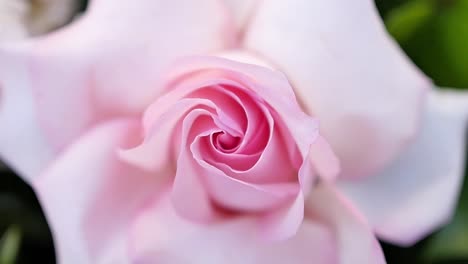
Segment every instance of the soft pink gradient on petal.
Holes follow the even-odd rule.
[[[256,9],[260,5],[261,0],[220,0],[225,4],[225,8],[227,8],[227,12],[230,16],[232,23],[234,23],[236,29],[238,41],[242,40],[243,35],[248,26],[251,17],[255,15]]]
[[[44,208],[54,236],[58,259],[58,263],[100,263],[99,260],[108,259],[117,259],[126,255],[125,243],[128,225],[135,210],[142,206],[142,202],[151,194],[158,193],[166,178],[166,175],[148,175],[136,168],[119,161],[117,153],[118,148],[135,141],[134,137],[135,131],[139,129],[134,120],[115,120],[98,126],[87,133],[73,144],[39,177],[34,179],[33,185]]]
[[[220,263],[233,264],[243,263],[248,264],[276,264],[291,263],[304,264],[313,262],[319,264],[337,264],[335,242],[332,233],[323,224],[315,222],[303,223],[295,236],[287,240],[270,243],[262,239],[261,235],[257,231],[257,221],[253,218],[246,217],[229,219],[215,224],[205,225],[195,224],[178,217],[171,205],[167,194],[161,194],[150,204],[142,210],[140,215],[134,223],[131,235],[131,251],[134,262],[142,264],[158,263],[163,264],[185,263],[198,264],[216,264]]]
[[[196,163],[190,151],[190,143],[201,135],[207,135],[214,130],[214,123],[207,110],[198,109],[189,113],[182,122],[182,136],[181,149],[177,159],[177,169],[171,195],[172,200],[174,207],[178,214],[192,220],[203,222],[207,222],[215,219],[217,215],[207,191],[206,186],[201,176],[203,172]]]
[[[55,154],[53,147],[48,143],[41,128],[38,120],[36,104],[31,85],[31,80],[29,76],[26,57],[22,51],[23,45],[18,43],[15,45],[3,45],[0,51],[0,158],[10,166],[28,183],[41,172],[53,158]]]
[[[123,149],[120,153],[121,157],[131,163],[142,168],[152,171],[162,170],[168,167],[176,166],[175,162],[170,160],[177,156],[181,147],[176,142],[181,140],[176,138],[182,136],[180,123],[186,116],[189,112],[197,107],[202,108],[207,111],[215,111],[216,105],[205,99],[192,99],[186,98],[176,102],[170,101],[174,104],[169,107],[169,104],[164,104],[165,100],[157,100],[151,107],[166,110],[156,115],[151,115],[155,122],[146,129],[145,138],[138,146],[128,149]],[[168,105],[168,108],[163,107]],[[150,114],[157,114],[153,112]]]
[[[260,218],[260,235],[264,240],[269,241],[277,242],[293,238],[298,232],[301,232],[300,228],[304,220],[304,194],[301,190],[297,192],[295,199],[291,202],[286,203],[278,209],[267,212],[264,216]]]
[[[193,145],[192,152],[199,165],[203,169],[198,171],[203,177],[207,190],[211,195],[212,199],[219,204],[226,208],[233,210],[252,211],[258,211],[272,209],[276,207],[280,203],[290,200],[297,195],[300,188],[297,182],[283,182],[267,184],[256,184],[248,182],[248,179],[244,180],[235,179],[235,176],[229,176],[222,171],[200,159],[200,155],[196,149],[198,145]]]
[[[338,263],[343,264],[385,264],[386,262],[378,241],[374,235],[370,225],[365,221],[363,217],[349,201],[337,191],[335,187],[326,183],[318,185],[311,193],[306,202],[306,217],[305,222],[310,221],[321,221],[328,225],[335,235],[337,252],[335,253],[339,259]]]
[[[0,42],[5,43],[3,42],[14,41],[27,37],[28,33],[28,29],[25,21],[27,17],[28,13],[28,5],[26,1],[18,0],[13,1],[0,1]]]
[[[322,134],[329,142],[340,159],[342,167],[342,177],[357,179],[371,175],[385,166],[401,152],[417,131],[424,91],[430,87],[430,82],[405,57],[388,35],[375,8],[373,1],[305,0],[284,1],[280,0],[262,1],[246,35],[245,42],[246,48],[264,56],[281,70],[285,72],[306,108],[320,120]]]
[[[151,171],[157,171],[169,164],[176,173],[171,195],[175,211],[181,216],[197,222],[211,222],[228,215],[256,214],[261,218],[264,235],[270,239],[285,239],[295,234],[303,219],[304,197],[314,184],[318,172],[331,179],[335,176],[338,166],[334,155],[324,140],[318,134],[317,121],[303,113],[297,103],[291,87],[283,75],[268,68],[214,57],[192,57],[179,61],[167,73],[163,88],[167,92],[147,108],[143,117],[144,139],[137,147],[121,151],[121,157],[132,164]],[[317,157],[323,153],[323,158]],[[315,162],[317,168],[312,168]]]
[[[215,57],[188,57],[178,61],[177,67],[174,68],[165,75],[168,80],[172,80],[183,75],[185,73],[205,69],[205,70],[214,69],[229,71],[240,72],[248,78],[240,78],[237,76],[236,81],[249,88],[272,107],[278,114],[277,118],[283,121],[286,128],[290,131],[292,138],[296,141],[301,155],[304,157],[308,154],[310,147],[318,135],[318,128],[316,119],[312,118],[303,112],[297,102],[294,92],[291,88],[291,86],[286,77],[281,72],[275,71],[272,75],[272,70],[267,68],[251,64],[242,63]]]
[[[339,174],[340,170],[340,162],[333,151],[331,147],[324,137],[319,135],[315,141],[311,146],[310,153],[310,159],[314,167],[314,168],[321,177],[329,181],[334,181]]]
[[[288,131],[293,135],[292,139],[296,144],[286,143],[290,154],[295,155],[290,146],[297,145],[303,158],[308,154],[311,145],[318,135],[316,121],[303,113],[295,101],[295,97],[286,79],[279,73],[257,66],[234,62],[229,60],[206,57],[192,57],[180,61],[166,76],[168,93],[149,107],[144,116],[144,123],[146,134],[150,131],[153,124],[173,104],[182,97],[208,96],[217,100],[215,96],[197,93],[193,95],[189,95],[201,88],[214,86],[218,89],[238,95],[239,94],[221,86],[243,87],[250,90],[249,95],[260,102],[267,102],[275,112],[273,118],[282,121],[275,124],[283,131]],[[248,115],[253,111],[248,111],[249,107],[245,99],[232,97],[246,109],[248,122],[255,123],[256,117]],[[233,119],[239,121],[238,115],[229,114]],[[332,155],[331,151],[327,151],[324,156]],[[327,145],[323,144],[320,150]],[[220,116],[222,111],[217,111]],[[334,171],[333,167],[328,171]]]
[[[331,181],[335,180],[339,173],[340,169],[340,163],[334,152],[329,144],[323,136],[319,135],[312,145],[310,151],[312,152],[311,157],[312,162],[314,165],[316,170],[321,177],[327,180]],[[231,50],[229,51],[222,52],[216,55],[217,56],[244,63],[264,67],[269,69],[274,70],[275,66],[272,65],[261,58],[250,52],[243,50]]]
[[[259,56],[254,54],[254,53],[244,49],[228,49],[230,50],[225,50],[215,53],[214,56],[231,60],[247,64],[250,64],[263,67],[271,70],[275,70],[275,66],[271,64],[263,58]]]
[[[50,140],[58,148],[64,147],[88,127],[98,121],[110,116],[126,114],[137,114],[144,110],[161,92],[162,87],[158,86],[162,71],[177,58],[189,55],[210,53],[227,47],[231,44],[227,36],[233,35],[226,18],[222,4],[216,0],[190,1],[186,0],[164,1],[141,0],[138,4],[131,1],[116,1],[100,0],[91,2],[90,6],[83,16],[72,24],[53,34],[33,41],[33,48],[28,49],[31,84],[38,102],[42,122]]]
[[[341,188],[359,207],[375,228],[378,235],[385,240],[402,245],[409,246],[418,241],[435,229],[449,222],[454,212],[465,169],[466,142],[468,119],[468,93],[455,91],[433,90],[430,95],[426,104],[421,131],[403,154],[384,171],[368,179],[358,182],[343,182],[339,184]]]

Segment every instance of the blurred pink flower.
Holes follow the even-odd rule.
[[[372,1],[308,0],[279,1],[157,0],[94,0],[84,15],[70,26],[42,38],[0,47],[0,155],[35,188],[43,205],[55,239],[59,263],[385,263],[384,257],[373,233],[390,242],[409,245],[450,219],[463,173],[465,128],[468,114],[468,95],[436,90],[430,81],[409,62],[386,33]],[[333,152],[338,156],[342,167],[339,174]]]

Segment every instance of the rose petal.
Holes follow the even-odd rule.
[[[181,172],[185,175],[190,174],[196,174],[198,177],[203,176],[201,181],[205,183],[205,190],[210,194],[210,198],[221,207],[229,211],[245,213],[248,212],[263,214],[260,226],[264,237],[269,240],[279,240],[286,239],[294,235],[297,231],[303,219],[304,203],[304,199],[301,188],[302,185],[296,181],[289,182],[283,181],[259,184],[252,183],[255,179],[249,181],[249,179],[237,179],[236,175],[227,174],[219,168],[213,166],[204,161],[203,148],[199,143],[199,138],[197,138],[191,148],[193,155],[203,170],[197,170]],[[276,175],[267,175],[275,172],[267,171],[265,177],[269,176],[274,179]],[[277,175],[287,180],[289,175]],[[313,178],[313,174],[300,176]],[[273,153],[278,153],[273,150],[268,149]],[[276,164],[272,160],[269,164]],[[297,176],[297,172],[291,175]],[[251,175],[252,178],[257,175]]]
[[[356,203],[364,213],[375,228],[379,236],[388,241],[408,246],[416,242],[436,228],[450,221],[453,214],[464,173],[466,130],[468,122],[468,94],[459,92],[434,91],[427,102],[421,132],[401,157],[382,173],[358,183],[348,182],[342,182],[341,187]]]
[[[338,175],[340,171],[340,162],[333,151],[331,147],[325,139],[320,134],[314,142],[311,147],[310,159],[313,165],[315,170],[322,178],[330,181],[334,181]]]
[[[282,133],[280,124],[282,120],[275,121],[266,106],[259,103],[256,107],[252,107],[252,98],[246,98],[245,94],[237,93],[241,98],[247,113],[247,130],[243,139],[237,152],[224,155],[214,150],[214,146],[210,147],[206,142],[196,144],[197,150],[204,150],[201,154],[194,154],[200,160],[206,161],[209,165],[213,165],[235,179],[252,183],[267,183],[297,181],[297,172],[302,161],[296,147],[296,142],[291,142],[290,136],[288,132]],[[236,155],[236,153],[241,153],[246,155]],[[284,153],[284,155],[276,155],[279,153]]]
[[[27,15],[28,10],[26,2],[19,0],[14,1],[2,1],[0,4],[0,42],[16,40],[21,39],[27,36],[27,29],[25,23],[25,19]]]
[[[185,0],[165,1],[157,1],[145,0],[138,4],[131,1],[119,0],[102,0],[91,2],[87,12],[73,24],[49,36],[31,41],[32,45],[26,49],[30,61],[27,66],[31,68],[29,79],[39,106],[41,122],[47,130],[49,139],[59,148],[65,146],[88,127],[97,121],[118,114],[132,114],[141,112],[161,91],[162,87],[158,86],[162,70],[175,59],[181,56],[211,52],[226,47],[229,41],[225,36],[233,32],[226,29],[227,23],[223,11],[222,4],[215,0],[189,1]],[[167,30],[167,25],[171,25],[171,30]]]
[[[229,50],[225,50],[215,54],[215,56],[227,59],[238,62],[260,66],[268,69],[273,70],[275,69],[275,66],[266,61],[265,58],[262,58],[252,52],[246,50],[240,49],[231,49]]]
[[[322,185],[314,191],[309,200],[308,212],[310,217],[303,222],[295,236],[287,240],[268,242],[257,231],[257,222],[252,218],[237,218],[214,224],[206,225],[194,224],[178,217],[167,198],[165,194],[160,195],[148,206],[144,208],[134,224],[131,235],[132,239],[132,255],[136,263],[185,263],[189,262],[194,264],[227,263],[259,263],[294,263],[341,264],[351,264],[358,263],[369,264],[386,263],[378,243],[369,227],[346,201],[329,186]]]
[[[325,179],[332,181],[339,175],[340,169],[340,164],[335,154],[326,140],[322,136],[318,136],[312,144],[311,149],[312,153],[310,156],[315,168],[319,175]],[[218,54],[219,57],[225,58],[239,62],[261,66],[270,69],[274,69],[274,67],[248,51],[235,50]]]
[[[97,263],[101,259],[107,259],[118,256],[125,255],[126,251],[122,249],[122,240],[133,213],[150,194],[158,191],[164,183],[164,175],[148,175],[137,169],[119,161],[116,151],[123,144],[127,144],[131,141],[136,128],[134,120],[117,120],[103,124],[86,134],[72,145],[40,176],[33,183],[50,224],[57,249],[58,263]]]
[[[224,5],[225,4],[229,14],[236,27],[237,36],[239,40],[241,40],[244,32],[252,15],[253,15],[259,3],[259,0],[223,0]]]
[[[214,209],[202,177],[200,167],[196,163],[189,149],[190,143],[200,136],[206,136],[214,132],[215,130],[212,118],[209,112],[202,109],[195,109],[188,114],[183,121],[182,126],[182,133],[181,148],[177,160],[177,169],[171,194],[171,198],[175,209],[179,215],[198,222],[209,222],[216,218],[217,214]]]
[[[242,99],[233,91],[228,87],[224,86],[222,82],[214,86],[205,88],[194,92],[189,95],[190,98],[203,98],[212,102],[216,107],[217,113],[215,121],[219,127],[231,135],[239,138],[243,136],[244,132],[250,125],[250,113],[246,108]]]
[[[290,1],[273,0],[263,1],[246,34],[245,47],[266,57],[284,71],[293,83],[300,100],[310,112],[321,121],[321,133],[330,143],[341,161],[343,176],[348,178],[365,177],[379,170],[400,153],[408,141],[416,132],[420,115],[420,104],[423,92],[431,83],[408,61],[387,34],[373,3],[369,0],[356,2],[352,1],[326,0],[294,0]]]
[[[336,237],[337,247],[338,251],[336,253],[339,257],[339,264],[371,264],[386,263],[383,253],[377,240],[375,237],[371,228],[361,215],[356,210],[333,186],[327,183],[323,183],[314,188],[306,201],[306,219],[318,221],[322,221],[328,224],[333,231]]]
[[[171,195],[174,207],[178,214],[196,221],[208,222],[218,218],[212,202],[217,202],[220,207],[229,210],[245,212],[252,211],[261,211],[272,210],[286,203],[290,204],[299,191],[299,184],[294,182],[290,183],[285,183],[258,185],[252,184],[231,178],[218,169],[203,161],[200,147],[197,143],[201,137],[205,137],[214,132],[212,127],[204,125],[201,117],[208,117],[210,113],[201,109],[197,109],[190,112],[183,121],[181,149],[177,162],[178,166],[173,188]],[[271,230],[283,224],[282,228],[291,231],[286,236],[294,234],[297,229],[297,225],[291,228],[277,217],[273,217],[277,221],[270,221],[278,226],[271,225]],[[303,208],[295,206],[296,210],[292,210],[284,220],[291,219],[299,219],[299,224],[302,215],[296,211],[303,212]],[[280,232],[281,236],[286,233]]]
[[[214,224],[202,225],[187,221],[177,216],[166,195],[161,195],[142,211],[139,218],[135,221],[131,235],[132,239],[132,252],[135,263],[147,264],[151,263],[172,264],[176,263],[207,264],[215,264],[219,263],[234,264],[240,263],[247,264],[303,263],[336,264],[336,250],[332,234],[322,223],[312,222],[303,223],[298,233],[291,239],[272,243],[262,240],[256,232],[257,222],[252,218],[237,218]]]
[[[147,130],[155,122],[154,117],[158,115],[180,98],[188,95],[200,87],[221,86],[226,90],[226,86],[241,87],[254,90],[249,96],[261,101],[266,101],[274,111],[275,119],[285,121],[277,123],[283,134],[290,134],[298,144],[286,143],[289,152],[295,161],[296,147],[300,148],[300,154],[305,158],[311,145],[318,136],[317,124],[315,120],[303,113],[296,103],[294,95],[288,82],[281,73],[266,68],[213,57],[189,57],[178,62],[167,75],[166,82],[172,84],[170,93],[160,98],[157,103],[153,104],[145,114],[144,123]],[[338,170],[337,160],[327,144],[316,142],[320,145],[315,146],[313,158],[318,170],[328,178],[333,178]],[[257,115],[248,115],[256,112],[248,109],[252,109],[243,94],[240,101],[246,112],[249,123],[257,118]],[[233,90],[234,95],[239,95]]]
[[[28,182],[38,175],[47,165],[55,154],[53,149],[46,140],[37,119],[37,110],[30,86],[27,69],[25,66],[25,58],[21,52],[16,49],[20,46],[4,46],[0,53],[0,154],[1,158],[17,172],[24,180]]]
[[[166,100],[158,100],[150,106],[150,110],[158,106],[164,110],[157,114],[153,111],[151,111],[152,115],[153,123],[151,127],[147,126],[146,137],[137,147],[120,151],[120,156],[128,162],[145,169],[152,171],[164,170],[166,168],[174,165],[171,159],[177,157],[179,150],[173,148],[179,145],[176,143],[181,141],[180,124],[189,112],[197,108],[205,110],[209,112],[218,110],[216,105],[206,99],[185,98],[175,102],[174,101],[172,106],[165,109],[166,104],[159,104]]]
[[[196,146],[197,154],[194,153],[197,158],[204,161],[209,165],[212,165],[234,178],[238,180],[254,183],[265,184],[272,183],[297,181],[297,173],[303,161],[299,159],[292,160],[298,156],[297,152],[291,155],[287,151],[285,144],[295,144],[282,139],[277,129],[269,135],[265,135],[270,140],[260,155],[236,155],[231,153],[224,155],[212,150],[214,148],[203,142],[199,142]],[[253,141],[251,144],[255,144]],[[277,153],[283,153],[280,155]]]
[[[226,175],[223,171],[209,164],[202,159],[202,148],[196,141],[191,148],[195,159],[203,169],[196,172],[199,177],[203,177],[207,190],[210,194],[213,200],[220,204],[224,208],[243,211],[258,211],[270,209],[276,207],[283,202],[290,200],[296,196],[299,191],[299,186],[297,182],[283,182],[267,184],[255,184]],[[183,174],[194,174],[187,171]]]
[[[184,80],[176,84],[170,81],[167,82],[172,84],[169,92],[161,96],[153,103],[146,110],[143,118],[143,122],[146,133],[149,133],[149,131],[160,116],[165,112],[169,111],[173,107],[175,103],[184,98],[191,98],[211,101],[211,104],[215,105],[217,110],[217,115],[232,127],[224,127],[227,129],[233,129],[232,133],[240,134],[246,125],[247,121],[244,114],[240,113],[240,108],[242,102],[238,98],[231,96],[232,92],[228,91],[225,87],[221,87],[221,85],[237,85],[237,83],[221,78],[216,74],[197,74],[194,76],[186,77],[193,72],[187,72],[179,77]],[[229,100],[232,105],[229,107],[222,107],[225,100]],[[207,95],[211,92],[211,96]],[[215,97],[212,93],[216,93]],[[235,103],[230,99],[234,99]],[[224,125],[218,123],[219,126]],[[232,97],[228,99],[225,97]]]
[[[256,95],[270,105],[278,114],[278,118],[282,120],[296,142],[302,156],[304,157],[308,154],[310,146],[317,136],[318,132],[317,121],[303,112],[299,106],[291,86],[285,76],[280,72],[255,65],[242,63],[217,57],[211,57],[194,56],[178,60],[178,67],[167,73],[167,79],[172,80],[186,73],[204,70],[215,69],[219,71],[230,71],[240,73],[246,77],[238,75],[235,81],[239,82],[245,87],[251,88]]]
[[[302,224],[304,220],[304,195],[302,191],[298,191],[296,197],[293,202],[287,203],[276,210],[272,210],[264,215],[260,220],[260,234],[264,240],[269,241],[278,241],[291,239],[293,237],[299,232]]]

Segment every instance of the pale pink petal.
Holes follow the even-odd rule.
[[[299,232],[301,232],[301,226],[303,225],[304,217],[304,194],[301,189],[297,194],[293,202],[287,203],[280,207],[265,214],[260,220],[260,233],[259,233],[263,240],[270,241],[279,241],[291,239]]]
[[[322,178],[333,181],[339,173],[340,169],[340,164],[335,154],[326,140],[322,136],[318,136],[314,142],[311,147],[311,152],[310,156],[313,164],[314,164],[315,170]],[[275,67],[250,52],[241,50],[231,50],[218,54],[217,56],[240,62],[259,66],[271,69]]]
[[[166,1],[156,0],[142,0],[137,4],[132,1],[120,0],[99,0],[91,2],[87,11],[75,22],[61,30],[45,37],[33,41],[27,50],[30,72],[27,76],[37,99],[42,122],[47,130],[49,139],[59,148],[66,145],[88,127],[98,121],[118,114],[132,114],[142,112],[161,92],[162,86],[160,82],[162,71],[178,57],[212,52],[225,48],[231,42],[225,37],[233,32],[228,30],[223,5],[216,0],[189,1],[185,0]]]
[[[217,264],[221,263],[232,264],[281,264],[285,263],[306,264],[310,263],[323,264],[337,264],[336,247],[332,232],[324,225],[318,222],[306,222],[302,224],[297,234],[288,240],[271,242],[263,240],[261,235],[257,231],[257,221],[253,218],[236,218],[207,225],[200,225],[185,220],[176,214],[167,196],[163,194],[159,196],[149,205],[142,210],[140,216],[135,220],[131,236],[132,248],[131,252],[135,263],[144,264],[156,263],[163,264],[180,264],[184,263],[199,264]]]
[[[300,188],[298,182],[283,182],[267,184],[258,184],[250,183],[246,180],[240,180],[227,175],[219,169],[203,161],[199,144],[194,144],[191,149],[195,159],[203,169],[198,171],[198,177],[203,177],[207,190],[210,194],[213,200],[219,204],[224,208],[230,209],[236,211],[260,211],[274,208],[283,202],[291,200],[296,196]],[[186,171],[184,174],[193,174],[193,172]]]
[[[4,46],[0,52],[0,153],[0,157],[20,175],[24,180],[29,181],[38,175],[47,165],[54,155],[53,149],[46,140],[37,118],[37,112],[36,103],[30,87],[30,81],[28,77],[28,70],[25,63],[26,58],[17,49],[10,47]]]
[[[322,221],[328,224],[330,229],[332,229],[335,235],[338,259],[340,264],[385,264],[385,259],[383,253],[377,240],[370,226],[348,200],[344,197],[331,185],[327,183],[323,183],[314,188],[306,201],[306,219],[318,221]]]
[[[231,50],[226,50],[216,53],[215,56],[247,64],[250,64],[259,66],[272,70],[276,69],[275,68],[275,66],[270,64],[265,59],[255,55],[253,52],[250,52],[246,50],[240,49],[229,49]]]
[[[303,161],[299,156],[296,145],[287,131],[280,131],[282,120],[274,120],[270,111],[265,105],[260,102],[254,102],[255,95],[237,91],[236,95],[240,98],[242,105],[245,110],[247,119],[247,126],[245,134],[241,138],[241,142],[237,151],[233,153],[224,154],[216,150],[216,147],[206,140],[202,142],[198,142],[198,149],[203,146],[207,150],[200,154],[195,154],[199,160],[203,160],[221,170],[227,174],[239,180],[254,183],[268,183],[292,181],[297,180],[297,170]],[[277,155],[277,153],[284,153],[284,155]]]
[[[162,187],[165,179],[164,175],[148,175],[138,169],[118,160],[117,149],[123,146],[134,142],[134,133],[138,128],[133,120],[115,120],[98,126],[71,145],[42,175],[34,180],[33,185],[44,208],[46,216],[49,222],[57,249],[58,263],[96,263],[100,260],[107,260],[125,256],[127,251],[122,251],[124,237],[130,221],[135,210],[141,207],[144,200],[152,193],[158,192]]]
[[[310,159],[313,165],[315,170],[322,178],[330,181],[334,181],[339,174],[340,168],[340,162],[333,151],[329,144],[323,136],[319,135],[315,141],[311,146],[310,153]]]
[[[397,156],[416,132],[420,116],[419,112],[424,90],[430,86],[430,82],[408,61],[387,34],[372,0],[354,1],[324,0],[295,0],[289,1],[271,0],[262,2],[247,32],[244,45],[249,50],[263,56],[280,70],[284,71],[294,86],[300,100],[311,114],[320,120],[322,135],[328,140],[341,161],[343,176],[348,178],[365,177],[380,169]]]
[[[244,127],[247,122],[239,112],[240,105],[244,104],[237,98],[233,92],[227,90],[224,86],[237,86],[241,84],[220,77],[219,74],[207,73],[199,73],[195,74],[189,71],[176,76],[183,80],[174,84],[174,80],[169,80],[166,89],[168,92],[161,96],[146,109],[143,119],[143,123],[146,133],[149,133],[155,122],[157,122],[161,115],[173,108],[175,103],[183,98],[199,98],[202,102],[213,101],[208,104],[216,106],[217,115],[221,118],[225,118],[232,122],[231,126],[238,132],[242,129],[236,126]],[[229,103],[231,107],[221,107]],[[186,76],[191,74],[195,76]]]
[[[180,147],[177,143],[181,141],[180,123],[184,120],[185,116],[191,111],[197,108],[208,111],[217,108],[212,102],[206,99],[191,98],[185,98],[175,102],[171,100],[172,106],[164,103],[168,97],[162,97],[163,100],[158,100],[150,106],[150,112],[155,115],[151,116],[153,124],[147,127],[146,138],[137,146],[133,148],[122,150],[119,156],[128,162],[151,171],[163,170],[168,167],[175,166],[174,161],[178,156]],[[158,114],[151,110],[155,108],[162,109]]]
[[[318,135],[318,130],[317,121],[304,113],[298,105],[294,92],[285,76],[280,72],[256,65],[243,63],[238,62],[215,57],[199,57],[195,56],[179,60],[177,67],[167,74],[167,79],[171,80],[184,74],[205,69],[208,70],[213,69],[223,71],[242,73],[245,77],[238,76],[235,80],[244,86],[250,89],[272,107],[279,115],[274,117],[282,120],[296,142],[301,155],[304,157],[309,153],[310,146],[314,141]]]
[[[201,139],[213,133],[211,113],[201,109],[197,109],[190,112],[183,120],[181,149],[177,162],[178,166],[171,195],[175,210],[180,215],[198,222],[210,222],[219,217],[213,206],[215,204],[229,211],[245,213],[249,212],[261,214],[265,214],[263,228],[268,235],[275,238],[279,236],[283,238],[292,236],[297,230],[303,216],[303,198],[300,194],[300,185],[296,182],[285,182],[266,184],[254,184],[233,178],[203,160],[204,147],[199,143]],[[293,199],[299,201],[293,203]],[[275,212],[270,214],[269,210]]]
[[[177,85],[168,93],[162,96],[149,106],[145,112],[143,120],[145,131],[145,139],[142,144],[132,149],[122,151],[122,157],[135,164],[151,170],[156,170],[169,164],[171,160],[178,154],[178,150],[173,151],[174,146],[178,146],[181,138],[179,126],[182,119],[189,111],[198,108],[208,110],[216,116],[214,122],[221,128],[227,130],[231,133],[240,135],[248,122],[245,117],[246,113],[243,113],[241,106],[246,105],[234,93],[219,85],[236,85],[235,83],[226,81],[221,79],[202,78],[202,82],[197,76],[196,81],[192,80],[183,82]],[[223,107],[228,104],[231,107]]]
[[[97,23],[102,28],[100,33],[105,33],[103,46],[107,60],[97,64],[102,67],[97,73],[97,82],[102,84],[106,89],[97,91],[102,95],[101,99],[105,100],[117,90],[121,92],[119,99],[124,104],[130,100],[129,96],[136,95],[140,101],[149,102],[148,95],[155,95],[163,87],[155,87],[155,80],[161,79],[160,72],[176,58],[196,54],[201,54],[225,48],[229,45],[229,38],[232,33],[228,28],[228,24],[222,4],[215,0],[192,1],[188,0],[165,1],[161,0],[143,0],[136,4],[134,1],[122,0],[96,0],[90,8],[90,13],[88,21],[93,27]],[[110,32],[109,27],[116,29],[117,33]],[[119,65],[115,68],[115,63],[127,63],[127,65]],[[114,51],[109,51],[109,46],[116,47]],[[97,40],[102,40],[103,36],[99,36]],[[115,56],[114,52],[118,52],[119,56]]]
[[[358,206],[364,213],[376,230],[377,234],[385,240],[407,246],[413,244],[438,227],[450,221],[453,214],[463,178],[465,167],[466,144],[468,117],[468,96],[467,92],[443,91],[433,90],[426,105],[421,131],[415,140],[401,156],[383,172],[363,181],[355,182],[344,182],[340,184],[341,188]]]
[[[263,214],[261,228],[264,238],[272,240],[286,239],[294,235],[297,231],[303,219],[304,203],[304,198],[300,189],[301,185],[297,181],[297,171],[293,171],[291,164],[287,164],[264,153],[285,153],[277,148],[267,147],[257,163],[252,168],[247,170],[245,176],[243,172],[232,173],[228,169],[227,173],[205,161],[206,153],[212,145],[200,145],[200,136],[195,139],[190,148],[194,158],[203,169],[197,169],[178,171],[178,175],[191,178],[202,177],[198,179],[205,184],[205,188],[214,203],[229,211],[245,213],[249,212]],[[261,177],[268,179],[276,179],[276,182],[256,184],[252,182],[261,181]],[[187,197],[188,192],[194,192],[187,188],[184,196]],[[194,200],[185,198],[186,201],[190,200],[189,204],[193,205]],[[276,145],[274,139],[267,146]],[[303,176],[312,179],[313,174]],[[268,161],[269,167],[264,163]],[[253,172],[256,171],[258,175]]]
[[[20,0],[8,1],[2,0],[4,1],[0,1],[0,42],[9,41],[14,41],[20,39],[25,38],[28,34],[25,22],[28,12],[28,6],[25,0]]]
[[[250,19],[254,14],[261,0],[222,0],[228,10],[228,12],[232,21],[235,26],[239,41],[242,37],[242,36],[247,26]]]
[[[226,85],[236,87],[242,87],[248,89],[252,92],[251,97],[255,98],[260,101],[265,101],[271,108],[275,119],[280,120],[277,124],[284,134],[290,134],[297,144],[303,159],[309,154],[310,147],[318,137],[318,130],[317,121],[304,113],[297,104],[295,96],[290,85],[284,75],[267,67],[255,65],[268,65],[264,63],[256,63],[260,60],[250,54],[238,51],[234,53],[224,53],[219,56],[246,59],[249,64],[213,57],[191,57],[179,60],[177,64],[166,74],[166,82],[175,85],[169,94],[160,98],[159,102],[152,105],[145,114],[144,123],[147,131],[154,121],[154,116],[159,116],[174,100],[187,95],[200,87],[205,87],[219,85]],[[326,142],[318,141],[314,148],[312,156],[319,172],[328,178],[333,178],[338,170],[338,165],[334,155]],[[290,154],[296,152],[296,144],[286,143]],[[240,100],[248,113],[252,113],[249,108],[246,100]],[[249,118],[256,118],[256,114]]]
[[[209,222],[216,218],[217,214],[208,193],[202,177],[202,171],[194,159],[190,149],[190,144],[200,136],[206,136],[214,132],[214,124],[209,112],[202,109],[195,109],[189,113],[182,122],[180,151],[177,158],[177,168],[171,194],[171,199],[178,214],[186,218],[199,222]]]
[[[269,135],[263,135],[269,139],[268,144],[259,155],[236,155],[232,153],[223,155],[213,150],[214,146],[209,149],[207,141],[197,143],[197,149],[203,150],[202,152],[198,151],[197,157],[204,160],[207,164],[212,165],[229,175],[239,180],[254,183],[264,184],[293,181],[297,181],[297,172],[303,161],[299,159],[291,160],[299,156],[297,150],[290,155],[285,144],[295,144],[282,139],[280,133],[276,129]],[[250,144],[255,144],[255,142],[250,142]],[[277,154],[282,152],[282,156]]]

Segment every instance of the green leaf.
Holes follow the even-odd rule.
[[[394,38],[400,43],[407,41],[415,32],[428,22],[430,18],[434,15],[435,11],[435,6],[432,1],[418,0],[409,1],[393,9],[387,14],[386,19],[386,23],[387,29]]]
[[[433,79],[438,86],[447,87],[468,87],[468,1],[464,0],[411,0],[389,12],[386,16],[386,24],[389,31],[417,66]]]
[[[441,44],[447,57],[447,61],[451,65],[452,73],[450,77],[454,78],[454,86],[463,87],[468,87],[468,1],[464,0],[454,1],[454,4],[448,8],[440,15],[438,19]]]
[[[14,264],[20,248],[22,234],[20,228],[14,225],[7,229],[0,242],[0,264]]]

